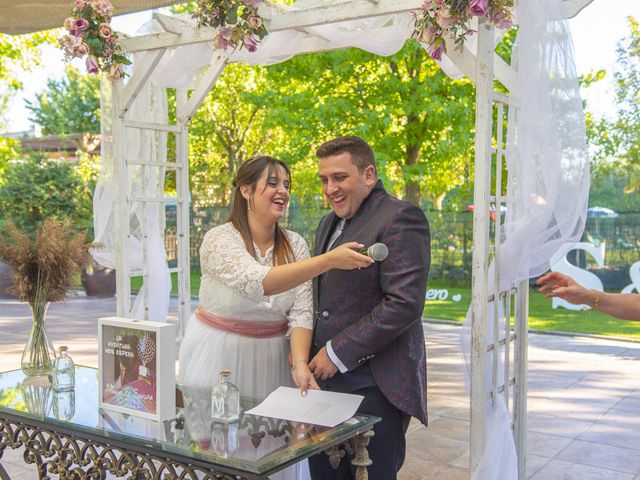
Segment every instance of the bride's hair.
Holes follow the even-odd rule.
[[[230,217],[228,219],[241,234],[247,251],[255,258],[257,257],[248,221],[248,211],[259,180],[266,169],[268,178],[277,174],[278,167],[281,166],[285,169],[291,185],[291,176],[289,168],[283,161],[267,156],[254,156],[240,166],[233,182],[234,190],[232,201]],[[273,255],[273,265],[279,265],[296,261],[290,242],[283,228],[276,222]],[[251,193],[248,201],[243,196],[240,190],[241,185],[251,185]]]

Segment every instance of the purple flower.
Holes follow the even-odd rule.
[[[246,49],[250,52],[255,52],[257,49],[257,43],[253,36],[249,35],[245,35],[243,38],[243,44]]]
[[[84,32],[89,28],[89,22],[82,18],[78,18],[70,17],[65,19],[64,26],[72,35],[80,37],[83,36]]]
[[[64,35],[59,41],[60,45],[64,50],[66,55],[73,58],[82,57],[88,53],[89,49],[88,45],[84,43],[82,37],[79,37],[71,35]]]
[[[229,47],[235,45],[231,38],[232,34],[232,27],[225,27],[220,29],[214,39],[214,45],[216,48],[225,50]]]
[[[475,16],[485,16],[488,10],[489,5],[489,0],[472,0],[469,7],[470,13]]]
[[[509,12],[497,11],[491,15],[490,19],[491,23],[495,25],[497,28],[504,29],[508,29],[512,27],[513,23],[513,19]]]
[[[257,29],[261,27],[263,23],[261,17],[257,16],[250,15],[247,19],[246,21],[249,26],[253,29]]]
[[[75,5],[74,10],[77,12],[79,12],[83,10],[87,5],[89,3],[88,0],[75,0]]]
[[[262,3],[263,0],[244,0],[245,5],[250,6],[256,6],[261,3]]]
[[[100,71],[99,66],[97,58],[93,55],[89,55],[87,58],[86,63],[86,68],[88,73],[92,74],[96,74]]]
[[[91,0],[91,5],[95,12],[103,16],[110,16],[113,11],[113,7],[108,0]]]
[[[428,52],[432,59],[437,60],[441,60],[443,54],[446,53],[446,48],[444,40],[440,37],[435,40],[433,44],[429,47]]]

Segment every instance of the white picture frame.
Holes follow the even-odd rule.
[[[174,418],[176,413],[175,400],[176,325],[117,317],[99,318],[98,348],[99,352],[99,400],[101,408],[158,421]]]

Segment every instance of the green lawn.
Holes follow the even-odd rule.
[[[531,289],[529,299],[529,327],[534,329],[586,333],[609,336],[626,337],[640,340],[640,322],[633,322],[615,319],[601,313],[593,311],[572,311],[561,308],[554,310],[551,306],[551,299],[546,299],[536,289]],[[433,282],[428,287],[437,289],[446,288],[449,292],[449,297],[446,301],[428,300],[424,310],[424,317],[459,321],[463,322],[471,300],[471,288],[457,287],[451,287]],[[452,300],[453,295],[461,295],[461,299],[458,303]]]
[[[632,322],[615,319],[601,313],[592,311],[572,311],[560,308],[553,310],[551,306],[551,299],[545,299],[536,289],[530,290],[529,328],[535,329],[595,334],[607,336],[626,337],[640,340],[640,322]],[[443,301],[435,300],[427,300],[423,317],[450,320],[463,322],[471,300],[471,292],[470,287],[450,287],[445,284],[430,281],[429,288],[448,290],[448,299]],[[193,296],[198,294],[200,283],[200,277],[199,268],[191,271],[191,292]],[[141,277],[134,277],[132,281],[132,287],[134,291],[140,288],[142,281]],[[172,294],[177,294],[177,274],[173,273],[172,278]],[[456,295],[461,295],[460,301],[456,302],[451,299]]]

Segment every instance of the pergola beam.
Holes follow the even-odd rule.
[[[336,4],[308,9],[287,11],[274,14],[265,6],[260,6],[260,14],[264,20],[267,31],[275,32],[360,19],[405,12],[417,9],[422,5],[423,0],[379,0],[375,2],[371,0],[354,0]],[[169,32],[164,32],[129,38],[120,42],[129,52],[133,52],[213,41],[217,30],[209,27],[204,27],[195,30],[191,29],[186,31],[176,38],[174,34]]]

